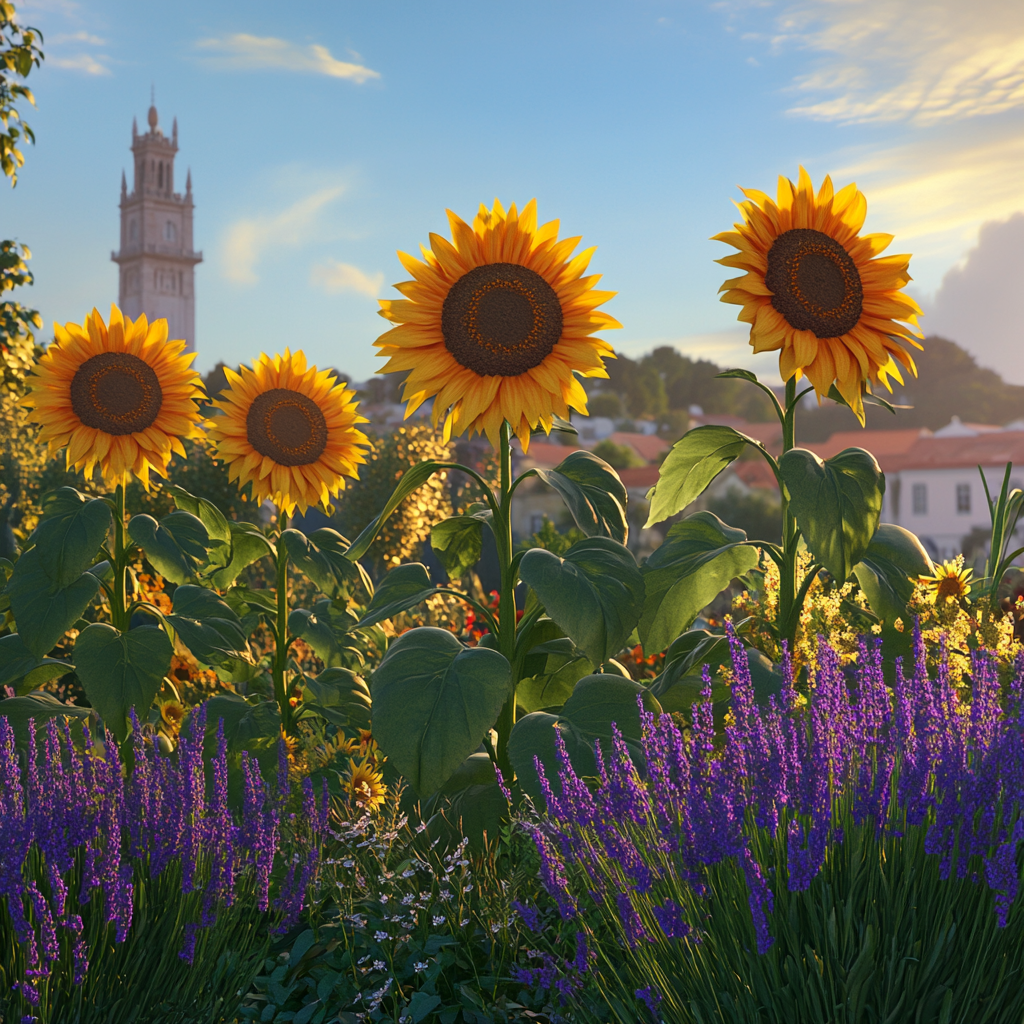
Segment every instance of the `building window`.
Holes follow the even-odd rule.
[[[913,514],[918,515],[927,515],[927,485],[923,483],[917,483],[912,486],[912,506]]]
[[[129,235],[130,241],[134,242],[137,240],[138,230],[138,226],[137,222],[134,218],[130,221],[129,228]]]
[[[176,225],[171,221],[167,221],[165,224],[164,233],[164,237],[166,241],[173,242],[176,240]]]
[[[971,512],[971,489],[970,484],[964,483],[956,485],[956,508],[958,514],[966,514]]]

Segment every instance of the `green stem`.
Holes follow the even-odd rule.
[[[125,540],[125,490],[123,483],[117,485],[115,492],[113,572],[113,598],[111,602],[111,618],[113,627],[122,632],[128,629],[129,622],[127,592],[125,583],[126,579],[127,563]]]
[[[290,732],[292,725],[292,712],[285,683],[285,677],[289,646],[287,632],[288,604],[288,560],[286,546],[279,542],[277,546],[277,588],[276,592],[277,610],[275,629],[275,652],[272,669],[275,698],[279,707],[282,726],[285,732]]]
[[[511,459],[511,433],[509,425],[506,421],[501,428],[499,456],[500,464],[500,499],[494,523],[494,530],[501,573],[500,596],[498,614],[498,648],[511,667],[514,663],[516,628],[515,582],[513,568],[513,550],[511,520],[511,499],[513,487]],[[498,718],[497,729],[498,736],[497,751],[498,765],[508,780],[512,772],[507,752],[508,739],[514,725],[516,712],[515,691],[517,680],[513,678],[510,695]]]
[[[795,518],[789,508],[789,502],[783,485],[781,500],[783,558],[780,573],[778,633],[780,640],[789,640],[791,650],[795,639],[800,609],[796,607],[797,595],[797,560],[798,538]],[[786,415],[783,420],[783,455],[795,446],[795,408],[798,398],[796,391],[797,385],[795,376],[786,381]]]

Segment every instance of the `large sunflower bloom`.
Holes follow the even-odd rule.
[[[372,813],[376,811],[384,804],[387,794],[387,786],[383,781],[383,775],[369,759],[364,759],[358,762],[354,759],[349,760],[348,787],[351,798],[360,810]]]
[[[216,445],[216,457],[229,465],[229,478],[241,488],[251,482],[253,500],[260,504],[269,497],[286,517],[297,507],[303,514],[310,505],[326,506],[344,488],[344,477],[357,478],[357,466],[365,462],[361,446],[369,446],[368,438],[355,426],[368,421],[357,414],[354,392],[339,384],[331,371],[308,367],[303,353],[286,350],[283,356],[262,354],[252,369],[242,366],[239,373],[224,369],[229,386],[213,404],[224,413],[210,420],[209,435]]]
[[[821,399],[833,384],[864,424],[862,392],[874,382],[892,390],[888,377],[903,381],[897,362],[916,375],[914,360],[901,341],[921,349],[914,326],[921,311],[916,302],[899,290],[910,281],[908,254],[876,258],[894,238],[887,234],[859,235],[867,210],[866,199],[853,183],[836,193],[827,175],[816,196],[809,175],[801,166],[797,186],[785,177],[779,177],[777,202],[758,190],[742,190],[748,201],[737,204],[745,220],[713,238],[741,250],[716,262],[746,272],[722,284],[722,301],[743,306],[737,319],[751,324],[750,343],[755,352],[780,350],[780,373],[784,380],[806,376]]]
[[[65,447],[67,468],[81,469],[90,479],[97,464],[108,487],[126,483],[134,475],[148,488],[150,470],[164,477],[172,454],[186,455],[180,438],[201,436],[197,399],[203,394],[199,375],[189,367],[196,355],[185,353],[185,340],[167,341],[167,321],[163,318],[150,324],[144,314],[133,322],[112,304],[109,327],[95,308],[83,324],[54,325],[55,337],[28,380],[32,391],[23,401],[34,410],[32,418],[41,425],[40,439],[48,444],[50,455]]]
[[[934,603],[939,604],[953,600],[958,601],[967,597],[971,591],[970,580],[974,569],[963,567],[963,556],[959,556],[955,559],[937,564],[933,574],[918,577],[920,583],[924,584]]]
[[[617,293],[594,289],[601,275],[583,276],[595,249],[588,249],[571,258],[580,238],[558,239],[558,220],[537,227],[536,200],[531,200],[519,214],[514,203],[507,213],[496,199],[492,211],[482,205],[471,226],[447,210],[453,241],[432,233],[422,261],[399,251],[399,258],[414,280],[395,285],[406,299],[381,301],[380,315],[398,325],[374,342],[388,360],[381,373],[410,371],[403,387],[407,416],[432,397],[434,425],[444,418],[444,436],[484,433],[497,448],[503,422],[508,421],[526,451],[532,429],[551,431],[554,414],[567,419],[570,408],[586,414],[586,393],[575,376],[607,377],[603,359],[615,356],[607,342],[592,336],[596,331],[622,326],[612,317],[596,309]]]

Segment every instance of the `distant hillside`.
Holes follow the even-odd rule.
[[[623,356],[608,362],[609,380],[585,381],[592,396],[591,412],[614,417],[650,415],[665,420],[676,419],[692,405],[700,405],[707,414],[731,413],[753,422],[767,422],[775,418],[767,397],[748,383],[733,379],[715,379],[723,367],[706,360],[693,360],[670,347],[662,347],[636,360]],[[881,395],[894,404],[914,407],[899,410],[896,416],[879,407],[867,407],[867,426],[876,429],[919,426],[936,429],[948,423],[954,414],[966,422],[1004,424],[1024,417],[1024,387],[1006,383],[996,372],[979,367],[973,356],[953,342],[933,335],[925,340],[923,352],[913,352],[919,375],[917,379],[906,374],[906,387],[895,387],[893,397],[883,390]],[[851,429],[853,421],[847,409],[825,401],[820,408],[802,409],[798,419],[798,440],[825,441],[834,431]],[[775,353],[765,355],[766,370],[775,366]]]

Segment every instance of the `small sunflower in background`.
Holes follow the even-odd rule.
[[[359,762],[351,758],[349,763],[348,784],[349,790],[352,799],[358,808],[364,812],[373,813],[384,804],[387,794],[387,786],[383,781],[383,775],[371,759],[365,758]]]
[[[181,438],[202,436],[197,401],[203,394],[201,380],[191,366],[196,354],[185,353],[185,340],[168,340],[167,320],[161,319],[150,324],[144,315],[133,321],[112,304],[109,327],[95,308],[83,324],[54,325],[55,338],[28,379],[31,391],[24,401],[41,427],[40,439],[48,444],[50,455],[65,447],[67,465],[91,478],[96,465],[110,488],[125,483],[134,475],[148,489],[151,470],[164,477],[172,454],[186,455]]]
[[[555,415],[568,419],[570,409],[586,414],[588,399],[576,376],[608,377],[603,360],[615,356],[609,343],[592,335],[602,329],[622,327],[616,319],[596,309],[617,293],[595,289],[601,275],[584,276],[594,248],[571,257],[579,238],[558,239],[558,220],[538,227],[535,199],[518,212],[514,203],[507,212],[496,199],[492,210],[482,205],[471,226],[448,210],[452,241],[432,233],[422,261],[399,251],[399,259],[414,279],[395,286],[406,298],[381,301],[380,315],[397,325],[374,342],[388,361],[380,373],[407,372],[403,396],[407,416],[432,397],[434,426],[444,419],[444,442],[454,435],[483,433],[497,449],[503,423],[507,421],[527,450],[531,431],[539,427],[550,433]]]
[[[958,602],[968,596],[972,590],[970,580],[974,569],[963,567],[963,557],[959,555],[956,559],[936,564],[933,576],[919,576],[919,581],[926,586],[929,594],[935,604],[942,604],[952,601]]]
[[[224,369],[229,386],[212,404],[224,413],[209,422],[209,436],[216,446],[215,458],[229,465],[229,478],[242,488],[251,482],[253,500],[260,504],[269,497],[286,518],[297,508],[303,513],[311,506],[330,507],[330,499],[342,492],[345,477],[357,478],[357,466],[365,462],[363,450],[370,443],[357,425],[368,421],[356,413],[355,392],[338,382],[332,371],[308,367],[303,352],[270,357],[262,353],[252,369],[242,366],[239,373]]]
[[[908,255],[878,256],[894,238],[888,234],[859,235],[867,210],[866,198],[852,183],[836,193],[827,175],[816,195],[807,171],[801,166],[797,184],[780,176],[776,201],[758,190],[742,189],[748,201],[737,204],[744,218],[731,231],[712,236],[740,250],[716,262],[745,272],[743,276],[727,280],[720,288],[722,301],[743,306],[738,319],[751,325],[750,343],[755,352],[780,351],[780,374],[785,381],[806,375],[821,400],[834,385],[864,425],[863,393],[873,382],[892,390],[889,377],[903,383],[898,363],[916,376],[915,363],[904,343],[920,349],[917,317],[922,313],[917,303],[900,290],[910,281]]]

